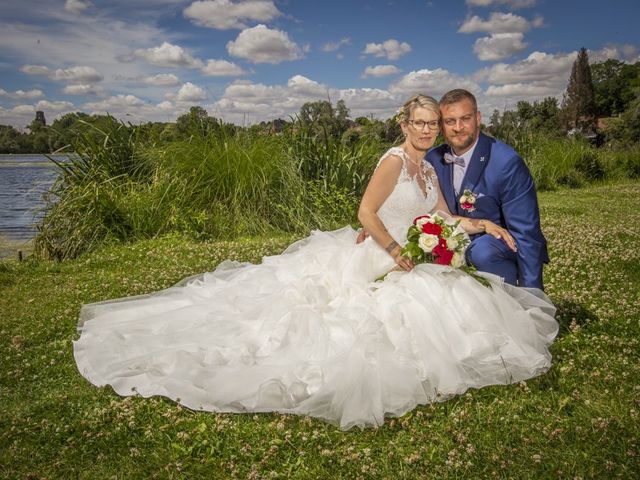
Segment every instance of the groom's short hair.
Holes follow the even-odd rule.
[[[441,107],[455,103],[465,100],[470,100],[473,105],[474,109],[477,110],[477,102],[475,97],[472,93],[467,90],[463,89],[454,89],[449,91],[443,95],[439,102],[439,106]]]

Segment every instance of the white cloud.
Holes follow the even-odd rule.
[[[474,80],[459,76],[444,69],[438,68],[434,70],[424,69],[408,73],[399,80],[391,85],[389,89],[392,93],[399,94],[404,99],[419,93],[426,94],[438,99],[447,91],[454,88],[464,88],[474,93],[480,91],[480,87]]]
[[[481,70],[477,74],[477,80],[485,80],[492,84],[500,84],[523,83],[538,81],[543,81],[552,82],[556,84],[565,84],[568,80],[572,65],[578,52],[573,52],[566,54],[549,54],[537,51],[532,53],[525,59],[512,64],[500,63]]]
[[[97,102],[88,102],[83,105],[83,109],[92,110],[92,113],[104,113],[108,112],[111,113],[115,111],[120,111],[123,109],[129,109],[142,106],[146,103],[136,96],[129,94],[119,94]]]
[[[472,6],[487,7],[496,4],[506,5],[514,9],[530,7],[536,4],[538,0],[466,0],[467,4]]]
[[[176,75],[172,74],[156,74],[158,75],[149,76],[143,79],[143,82],[150,85],[159,86],[175,86],[180,83],[179,79]]]
[[[30,99],[39,97],[43,96],[43,92],[38,89],[34,89],[26,91],[22,90],[18,90],[14,92],[8,92],[3,89],[0,89],[0,96],[5,96],[16,99]]]
[[[19,69],[23,72],[32,75],[45,75],[52,80],[59,81],[63,81],[71,83],[89,83],[89,84],[101,82],[104,78],[102,74],[94,68],[89,66],[76,66],[65,69],[56,69],[55,71],[45,66],[37,65],[24,65]]]
[[[619,45],[609,44],[598,50],[588,50],[589,61],[592,63],[605,61],[609,59],[616,59],[634,64],[636,61],[640,61],[640,55],[637,47],[629,44]]]
[[[91,2],[84,0],[66,0],[64,8],[68,11],[77,14],[79,14],[91,6]]]
[[[401,70],[393,65],[379,65],[375,66],[367,66],[362,74],[362,78],[373,77],[380,77],[392,75],[399,73]]]
[[[245,80],[235,82],[226,88],[222,98],[206,108],[215,116],[237,124],[248,124],[276,118],[286,118],[297,115],[303,103],[330,99],[334,104],[339,100],[344,100],[353,117],[373,115],[379,118],[389,118],[406,99],[403,94],[398,94],[382,89],[360,88],[334,89],[301,75],[295,75],[288,80],[286,85],[270,85],[258,84]]]
[[[376,57],[385,57],[390,60],[396,60],[401,56],[411,52],[411,47],[408,43],[404,42],[401,43],[394,39],[390,39],[380,44],[372,43],[367,43],[363,54],[368,55],[372,55]]]
[[[71,83],[90,84],[102,81],[104,77],[95,68],[87,66],[77,66],[66,69],[57,69],[50,74],[50,79],[58,81],[63,81]]]
[[[102,87],[94,85],[86,84],[79,84],[75,85],[69,85],[64,87],[63,93],[71,95],[100,95],[105,91]]]
[[[194,2],[183,11],[184,15],[197,25],[208,27],[221,30],[234,29],[243,29],[247,27],[245,21],[267,22],[277,17],[281,14],[272,1],[262,0],[251,0],[239,2],[234,2],[227,0],[209,0],[207,1],[198,1]]]
[[[19,69],[23,72],[28,74],[37,75],[47,75],[51,72],[49,68],[45,66],[35,65],[24,65]]]
[[[491,112],[495,107],[499,110],[508,109],[513,109],[519,100],[535,101],[547,97],[554,97],[560,99],[566,87],[577,52],[573,52],[565,54],[549,54],[542,52],[534,52],[525,59],[511,64],[499,63],[481,70],[476,75],[477,81],[487,81],[489,84],[480,103],[485,112]]]
[[[286,85],[266,85],[245,80],[234,82],[226,88],[221,98],[207,109],[217,117],[239,124],[244,124],[279,118],[285,118],[298,113],[302,105],[306,102],[322,100],[339,97],[338,91],[332,91],[326,86],[301,75],[295,75],[288,80]]]
[[[31,105],[19,105],[14,107],[9,111],[13,114],[19,114],[17,115],[26,114],[30,114],[35,113],[35,108]]]
[[[487,61],[493,61],[505,59],[527,48],[527,44],[523,42],[523,33],[498,33],[490,36],[477,39],[474,45],[474,52],[480,60]]]
[[[372,114],[377,117],[386,119],[393,115],[404,100],[386,90],[367,88],[351,88],[340,90],[339,93],[340,99],[344,100],[346,105],[350,109],[351,117],[366,116]]]
[[[205,99],[206,95],[205,91],[201,88],[189,82],[183,84],[178,93],[175,99],[180,102],[197,102]]]
[[[246,59],[255,63],[265,63],[276,64],[288,60],[295,60],[301,58],[301,52],[298,46],[290,40],[286,32],[278,30],[272,30],[261,24],[255,27],[243,30],[234,41],[227,42],[227,49],[230,55]]]
[[[301,75],[295,75],[288,80],[287,85],[289,91],[296,95],[312,98],[327,95],[328,87]]]
[[[537,28],[541,28],[545,26],[544,18],[540,15],[536,15],[531,22],[532,27]]]
[[[234,63],[224,60],[212,60],[208,60],[206,65],[202,67],[201,71],[206,75],[211,76],[237,76],[242,75],[246,73],[243,69]]]
[[[345,37],[336,42],[328,42],[324,44],[320,49],[324,52],[332,52],[337,50],[341,48],[342,46],[351,44],[351,40],[349,37]]]
[[[109,114],[124,121],[135,123],[151,121],[173,121],[181,110],[170,103],[165,101],[157,104],[146,102],[133,94],[119,94],[97,102],[86,103],[79,109],[91,114]]]
[[[174,108],[173,104],[171,102],[167,101],[164,101],[158,104],[157,103],[157,107],[162,110],[170,110]]]
[[[74,107],[73,103],[66,101],[56,101],[52,102],[45,100],[40,100],[35,106],[35,110],[49,111],[53,110],[54,111],[60,111],[69,110]]]
[[[145,60],[150,64],[163,67],[174,67],[197,68],[202,67],[202,62],[194,58],[184,49],[177,45],[173,45],[167,42],[163,42],[161,46],[145,49],[139,49],[134,52],[134,55]]]
[[[524,83],[514,83],[505,85],[495,86],[493,85],[489,86],[485,93],[487,96],[508,97],[534,97],[557,96],[559,92],[557,88],[551,85]]]
[[[475,15],[467,19],[458,30],[459,33],[471,33],[475,32],[498,33],[510,33],[519,32],[524,33],[531,29],[532,25],[527,19],[521,16],[510,13],[493,12],[487,20],[483,20],[480,16]],[[536,17],[535,24],[540,25],[542,17]]]

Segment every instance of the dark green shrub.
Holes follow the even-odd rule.
[[[598,155],[597,152],[592,149],[585,149],[578,158],[575,165],[576,171],[582,174],[588,180],[601,180],[605,178],[605,170],[603,164]]]

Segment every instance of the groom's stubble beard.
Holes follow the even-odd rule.
[[[448,143],[458,152],[467,150],[474,144],[477,139],[479,135],[479,127],[475,127],[472,131],[461,134],[456,134],[450,137],[445,137]],[[464,134],[465,136],[464,141],[461,138]],[[461,141],[457,141],[460,139]]]
[[[447,143],[454,151],[455,155],[461,155],[471,147],[475,143],[479,136],[480,132],[480,123],[479,112],[474,108],[473,115],[473,122],[456,131],[456,126],[451,126],[449,127],[442,121],[442,133],[444,138]],[[458,115],[464,113],[464,102],[461,104],[453,104],[458,107]],[[443,117],[445,112],[442,111]],[[459,110],[462,107],[462,111]]]

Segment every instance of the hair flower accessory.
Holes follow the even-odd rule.
[[[474,193],[469,189],[465,189],[463,193],[459,199],[459,203],[461,208],[469,213],[475,211],[475,205],[478,195]]]

